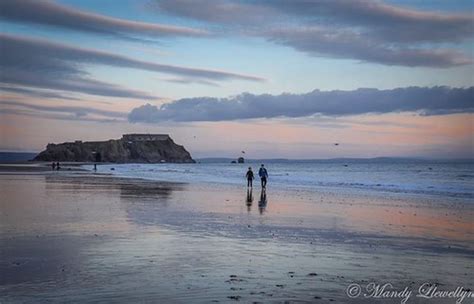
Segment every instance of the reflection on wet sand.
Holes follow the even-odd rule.
[[[137,225],[158,225],[167,208],[174,191],[183,189],[184,185],[175,183],[152,182],[144,180],[137,180],[131,183],[129,179],[106,178],[96,178],[92,179],[74,178],[63,178],[55,176],[48,176],[46,179],[46,188],[50,191],[63,191],[82,196],[86,193],[91,196],[95,195],[99,193],[104,194],[111,200],[115,200],[119,199],[120,204],[112,208],[118,208],[122,212],[126,213],[127,222]],[[97,206],[97,208],[102,210],[104,206]]]
[[[365,198],[347,198],[340,195],[306,197],[298,192],[285,193],[272,190],[270,209],[266,191],[260,191],[258,198],[258,212],[249,213],[254,199],[251,189],[246,194],[246,207],[242,203],[242,188],[162,183],[104,177],[32,176],[0,176],[0,280],[0,302],[79,302],[96,302],[133,303],[140,302],[205,303],[238,299],[244,302],[312,302],[318,299],[340,303],[351,303],[343,291],[349,283],[369,279],[385,282],[389,279],[397,286],[428,281],[434,278],[445,286],[462,285],[472,281],[472,251],[468,242],[457,242],[457,238],[443,239],[433,232],[429,239],[406,234],[395,224],[403,214],[392,218],[393,226],[384,231],[387,221],[384,210],[389,205],[405,214],[408,210],[400,200],[369,201]],[[433,225],[422,220],[429,212],[440,213],[440,209],[414,201],[418,209],[412,217],[412,225]],[[472,207],[458,205],[463,212],[455,217],[463,223],[472,218]],[[463,232],[467,228],[442,220],[441,226]]]
[[[151,184],[153,185],[123,185],[120,189],[120,201],[123,208],[127,214],[127,219],[136,225],[159,225],[164,222],[161,219],[171,212],[168,209],[173,193],[173,187],[165,186],[159,186]]]
[[[251,188],[247,188],[246,203],[248,213],[249,212],[251,211],[251,207],[253,202],[253,189]]]
[[[178,183],[154,182],[143,180],[135,180],[132,182],[127,179],[104,177],[82,178],[77,178],[54,175],[46,175],[45,178],[46,183],[45,188],[54,191],[55,189],[65,191],[79,192],[85,190],[89,190],[104,191],[104,187],[107,192],[115,191],[119,191],[121,198],[132,200],[137,197],[154,200],[155,199],[166,199],[170,197],[173,190],[177,190],[182,189],[183,185]]]
[[[267,198],[266,189],[264,188],[261,189],[260,197],[258,205],[259,209],[259,213],[262,214],[265,212],[267,205]]]
[[[263,215],[266,209],[267,205],[267,198],[266,189],[262,187],[260,194],[258,204],[258,208],[260,215]],[[253,197],[253,189],[251,188],[247,188],[246,198],[246,202],[247,212],[251,213],[251,209],[254,198]]]

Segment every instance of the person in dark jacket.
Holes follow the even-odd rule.
[[[254,174],[251,167],[249,167],[247,172],[246,175],[247,181],[247,185],[248,187],[252,187],[253,186],[252,183],[253,185]]]
[[[265,188],[267,183],[268,175],[268,173],[265,167],[264,168],[264,164],[262,164],[260,169],[259,170],[259,175],[261,179],[261,184],[262,188]]]

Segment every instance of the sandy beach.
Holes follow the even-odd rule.
[[[72,303],[85,304],[329,303],[382,304],[474,304],[474,0],[197,0],[0,0],[0,304]]]
[[[345,291],[350,284],[390,283],[397,289],[408,287],[414,291],[407,303],[455,303],[456,298],[428,299],[414,297],[423,283],[437,284],[443,290],[453,290],[459,286],[468,289],[473,281],[474,234],[472,221],[474,206],[465,200],[383,194],[378,195],[329,190],[314,193],[273,189],[270,184],[266,192],[266,205],[262,200],[260,187],[253,187],[251,203],[247,201],[249,194],[244,186],[174,183],[119,178],[85,172],[31,172],[6,170],[0,176],[1,201],[0,210],[0,303],[72,302],[83,303],[117,302],[122,303],[199,303],[240,301],[246,303],[323,303],[333,301],[340,303],[401,303],[401,298],[350,298]],[[472,303],[471,297],[461,303]]]

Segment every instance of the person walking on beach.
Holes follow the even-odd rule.
[[[259,170],[259,175],[261,179],[261,184],[262,188],[266,188],[267,181],[268,175],[268,173],[265,167],[264,168],[264,164],[262,164],[260,169]]]
[[[251,167],[249,167],[247,173],[246,172],[247,183],[247,187],[252,187],[253,185],[254,174]]]

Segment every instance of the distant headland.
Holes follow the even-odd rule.
[[[73,142],[69,142],[58,144],[48,144],[45,150],[39,153],[33,160],[36,161],[65,161],[88,162],[103,162],[126,163],[136,162],[141,163],[160,163],[164,162],[179,163],[195,163],[188,151],[182,146],[175,143],[168,134],[124,134],[121,139],[113,139],[105,141],[99,141],[83,142],[79,140]]]

